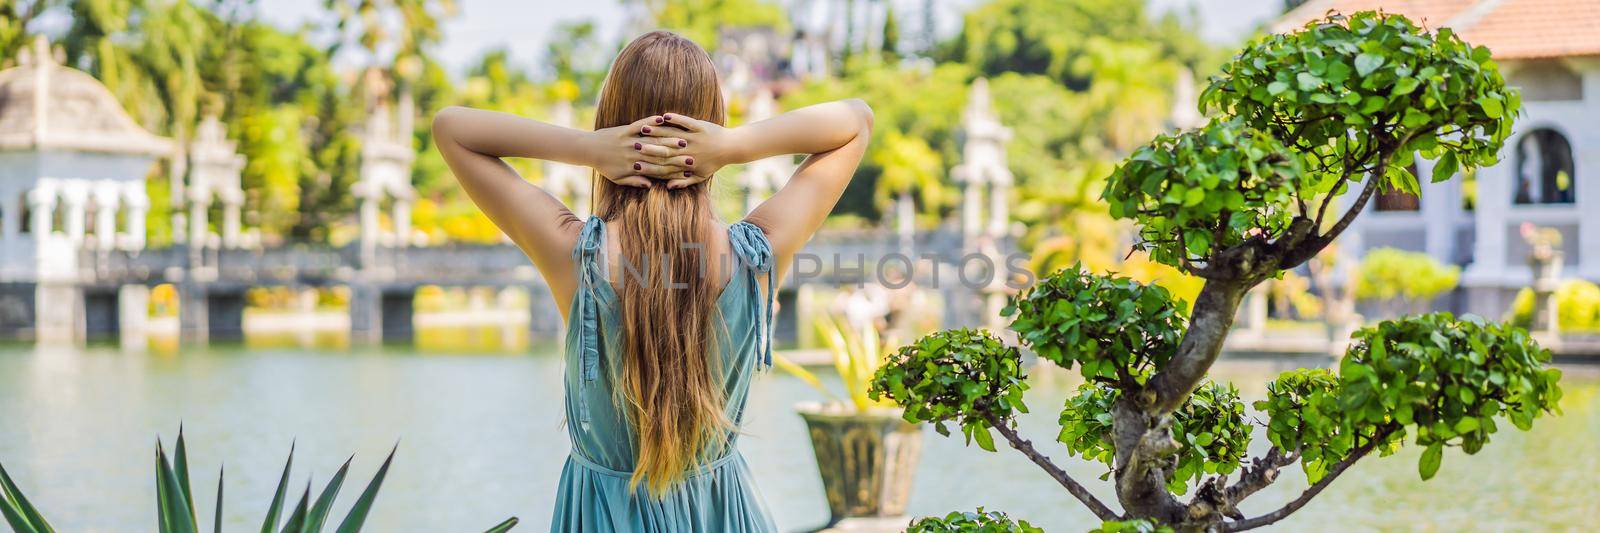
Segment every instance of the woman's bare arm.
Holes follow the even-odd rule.
[[[805,107],[762,121],[730,129],[674,114],[663,115],[665,123],[677,125],[683,129],[657,128],[652,134],[680,136],[687,140],[687,148],[680,152],[694,160],[693,171],[697,176],[673,179],[668,186],[684,186],[699,181],[723,165],[744,163],[785,154],[811,154],[782,189],[746,216],[765,230],[783,269],[818,229],[839,199],[864,155],[871,132],[873,117],[870,107],[858,98]]]
[[[670,158],[646,154],[671,152],[662,147],[678,144],[676,138],[638,136],[636,132],[650,122],[648,118],[634,124],[592,132],[571,129],[513,115],[461,107],[449,107],[436,114],[432,127],[439,151],[470,198],[529,257],[547,281],[564,314],[577,282],[570,257],[581,223],[561,201],[535,185],[522,179],[501,157],[533,158],[592,167],[622,186],[650,186],[650,176],[680,175],[683,169]]]

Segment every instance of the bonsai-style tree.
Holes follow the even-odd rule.
[[[1389,320],[1356,332],[1337,369],[1290,370],[1273,381],[1255,409],[1265,416],[1269,447],[1261,457],[1244,458],[1253,430],[1235,388],[1206,380],[1247,290],[1315,256],[1342,234],[1379,190],[1419,191],[1418,178],[1405,170],[1416,154],[1436,160],[1434,181],[1495,162],[1521,100],[1504,81],[1486,48],[1468,46],[1448,29],[1427,33],[1400,16],[1368,12],[1314,22],[1298,33],[1266,36],[1238,54],[1207,86],[1200,103],[1215,119],[1201,129],[1153,139],[1114,170],[1104,194],[1113,215],[1140,225],[1138,246],[1152,258],[1205,280],[1190,313],[1163,288],[1072,269],[1050,275],[1016,298],[1004,309],[1023,347],[1064,368],[1076,367],[1087,381],[1061,411],[1059,439],[1071,455],[1108,464],[1121,512],[1099,500],[1015,430],[1015,413],[1025,412],[1022,354],[990,333],[963,329],[935,333],[899,350],[875,376],[874,391],[903,406],[906,420],[931,422],[944,435],[954,423],[970,441],[994,451],[991,429],[1048,473],[1110,527],[1123,530],[1133,523],[1186,530],[1239,531],[1271,524],[1297,511],[1364,456],[1390,454],[1404,444],[1421,445],[1420,476],[1426,480],[1437,471],[1445,446],[1478,452],[1506,418],[1520,430],[1557,405],[1559,371],[1544,368],[1549,356],[1522,329],[1440,313]],[[1297,461],[1311,483],[1304,493],[1274,511],[1248,518],[1237,507]]]

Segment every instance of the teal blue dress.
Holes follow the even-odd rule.
[[[725,455],[710,461],[657,499],[642,486],[630,491],[629,483],[636,456],[634,435],[625,413],[613,402],[614,378],[624,358],[636,355],[621,353],[617,295],[607,279],[603,258],[605,231],[602,219],[592,216],[585,224],[573,253],[580,280],[569,312],[565,350],[565,412],[572,449],[562,471],[551,530],[562,532],[776,532],[776,527],[736,446],[730,446]],[[772,306],[771,293],[763,295],[757,276],[767,276],[769,288],[774,272],[774,256],[764,232],[747,221],[729,226],[729,239],[738,266],[716,302],[726,338],[719,339],[711,356],[721,358],[722,380],[726,391],[726,416],[740,426],[753,375],[772,364],[770,339]]]

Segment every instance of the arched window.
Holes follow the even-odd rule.
[[[1420,198],[1416,195],[1396,189],[1385,189],[1377,193],[1374,199],[1375,203],[1374,210],[1381,212],[1412,212],[1420,210]],[[1418,173],[1418,168],[1414,162],[1406,168],[1414,176],[1418,176],[1418,180],[1422,179]]]
[[[1516,159],[1515,204],[1569,204],[1575,201],[1575,170],[1571,146],[1567,139],[1557,131],[1549,129],[1537,129],[1523,135],[1516,145]]]

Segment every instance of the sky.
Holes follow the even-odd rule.
[[[456,0],[459,13],[445,24],[443,41],[436,55],[454,72],[460,73],[485,51],[500,48],[508,49],[514,62],[537,69],[547,41],[556,26],[564,22],[595,21],[602,36],[616,37],[626,17],[624,7],[616,0]],[[1150,0],[1156,10],[1176,10],[1180,13],[1197,15],[1202,36],[1213,43],[1230,44],[1247,37],[1256,27],[1282,11],[1282,0]],[[323,14],[323,0],[273,0],[261,3],[261,15],[283,27],[294,27]],[[943,36],[959,30],[960,14],[983,0],[935,0],[939,8],[938,25]],[[896,10],[903,13],[921,4],[921,0],[890,0],[897,5],[907,5]]]

